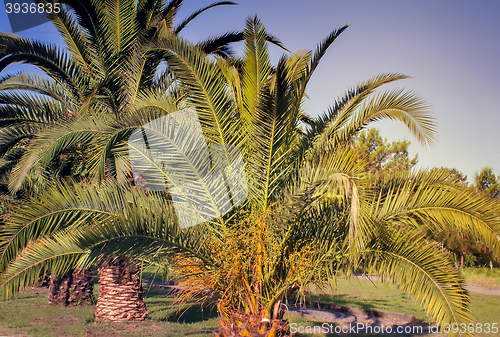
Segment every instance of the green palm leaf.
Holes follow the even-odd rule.
[[[175,34],[179,34],[182,29],[194,19],[202,13],[211,8],[224,5],[236,5],[237,3],[230,1],[217,1],[194,12],[180,23],[181,24],[177,25],[173,31]]]
[[[262,87],[259,100],[252,118],[252,123],[251,127],[254,133],[254,141],[251,146],[253,152],[249,158],[249,169],[250,187],[253,191],[255,197],[260,203],[262,208],[266,210],[273,198],[275,191],[278,187],[283,173],[287,170],[282,170],[290,160],[288,157],[289,149],[285,147],[290,116],[288,108],[291,100],[290,85],[289,79],[287,76],[286,63],[286,59],[281,59],[273,77],[267,85]]]
[[[428,243],[419,233],[399,233],[392,231],[388,231],[378,240],[377,246],[363,253],[367,261],[368,273],[376,272],[382,281],[395,284],[403,290],[407,292],[419,302],[429,315],[441,326],[446,323],[453,324],[469,323],[473,322],[470,310],[466,307],[469,301],[467,292],[463,281],[459,274],[448,259],[445,252],[437,247],[436,243]]]
[[[258,103],[260,93],[265,82],[271,74],[270,56],[266,44],[267,33],[264,26],[258,17],[254,16],[253,18],[248,18],[246,22],[246,28],[243,34],[245,45],[242,79],[244,96],[245,99],[244,104],[245,109],[242,113],[245,120],[250,122],[256,106]]]

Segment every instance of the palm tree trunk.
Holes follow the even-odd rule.
[[[269,309],[261,308],[258,313],[246,313],[235,311],[221,310],[219,306],[219,312],[226,312],[221,316],[225,316],[219,321],[219,332],[213,334],[217,337],[245,336],[278,337],[287,337],[291,336],[290,329],[290,325],[288,320],[284,319],[285,310],[281,308],[281,300],[277,299]]]
[[[71,269],[65,274],[61,276],[52,276],[50,279],[48,303],[51,304],[77,305],[82,304],[94,304],[93,291],[93,282],[92,271],[88,269],[75,270]]]
[[[106,262],[99,270],[99,295],[96,306],[95,318],[98,319],[115,321],[132,320],[136,321],[145,319],[148,313],[142,297],[143,290],[140,278],[140,272],[137,263],[123,258],[113,258]]]
[[[219,332],[214,332],[214,336],[219,337],[246,336],[275,337],[287,337],[291,336],[290,327],[288,320],[280,319],[271,319],[263,322],[259,315],[243,314],[235,313],[235,314],[219,321]]]

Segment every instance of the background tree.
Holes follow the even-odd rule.
[[[480,266],[489,265],[490,261],[493,265],[498,265],[498,259],[488,246],[472,237],[468,235],[455,231],[446,230],[435,233],[429,233],[429,236],[442,244],[442,246],[449,250],[452,255],[452,258],[459,268]],[[468,262],[466,259],[467,256],[471,257]]]
[[[475,178],[475,186],[478,192],[487,194],[493,198],[500,198],[500,181],[499,177],[494,174],[492,167],[483,167],[480,171]]]
[[[354,137],[352,145],[357,152],[358,156],[367,162],[366,166],[366,170],[378,176],[382,176],[399,171],[408,171],[415,167],[418,161],[418,154],[411,159],[408,152],[410,144],[408,140],[388,142],[386,138],[382,138],[378,129],[374,128],[370,128],[362,131]]]

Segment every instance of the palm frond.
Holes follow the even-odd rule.
[[[185,19],[178,25],[174,28],[174,34],[179,34],[182,29],[194,19],[202,13],[211,8],[224,5],[237,5],[237,3],[230,1],[217,1],[194,12],[188,17]]]
[[[447,258],[445,251],[438,249],[436,244],[427,242],[420,234],[414,232],[404,233],[390,231],[383,234],[377,242],[377,246],[363,253],[367,263],[369,273],[375,272],[383,282],[393,283],[416,299],[431,317],[442,326],[447,323],[468,324],[474,321],[468,308],[469,298],[463,279]]]
[[[53,13],[48,14],[48,18],[54,25],[61,34],[69,51],[80,65],[89,73],[91,67],[96,67],[96,62],[94,61],[95,51],[91,47],[91,38],[88,30],[80,25],[78,21],[74,19],[74,16],[67,7],[61,6],[59,13],[51,12]],[[37,0],[38,3],[49,3],[45,0]],[[80,23],[84,19],[80,16]],[[84,6],[86,4],[79,4]],[[77,13],[81,15],[83,13]]]
[[[245,120],[251,122],[251,117],[255,112],[255,108],[258,103],[260,93],[265,82],[269,77],[272,71],[269,52],[266,43],[267,33],[264,26],[258,16],[252,18],[248,18],[246,22],[246,27],[243,33],[243,37],[245,42],[244,53],[244,58],[242,80],[244,91],[244,110],[242,115]]]
[[[0,91],[0,127],[30,123],[28,124],[51,125],[55,125],[60,121],[67,118],[69,112],[64,108],[60,102],[38,95],[31,95],[18,91]]]
[[[64,273],[63,267],[87,267],[93,264],[103,263],[102,256],[115,255],[126,255],[146,259],[172,255],[182,251],[198,258],[209,264],[211,263],[203,249],[209,249],[203,242],[203,226],[181,231],[175,217],[171,201],[163,194],[143,192],[114,184],[104,184],[99,188],[72,184],[74,185],[61,185],[42,194],[41,198],[32,200],[25,206],[15,210],[13,216],[9,218],[9,223],[2,235],[2,284],[8,285],[11,293],[16,291],[22,286],[35,280],[34,275],[42,268],[57,274]]]
[[[84,87],[89,80],[86,76],[86,72],[74,60],[69,54],[54,46],[48,45],[41,42],[24,39],[10,34],[0,33],[0,72],[9,65],[15,63],[28,63],[36,66],[56,81],[63,82],[70,92],[70,96],[79,97],[79,93],[78,88]]]
[[[240,31],[231,31],[233,32],[228,32],[201,40],[196,45],[207,54],[215,54],[221,57],[225,58],[229,58],[234,56],[233,51],[228,44],[241,41],[245,40],[244,39],[244,32]],[[283,49],[284,50],[288,51],[280,40],[276,37],[268,33],[266,39],[269,42]]]
[[[107,21],[109,29],[109,35],[104,37],[108,39],[108,45],[113,44],[113,54],[126,56],[125,55],[130,56],[131,49],[136,41],[138,28],[135,10],[136,1],[132,0],[106,0],[105,5],[107,12]]]
[[[409,175],[407,182],[390,186],[386,191],[382,190],[377,198],[371,202],[372,206],[367,208],[367,214],[371,214],[374,223],[387,223],[411,228],[428,229],[435,231],[450,229],[459,233],[469,235],[485,243],[493,252],[496,256],[500,256],[500,244],[498,236],[500,232],[500,222],[498,218],[498,212],[500,205],[497,200],[482,197],[470,189],[458,186],[449,182],[440,182],[441,178],[434,180],[432,176],[436,173]]]
[[[174,38],[164,42],[168,49],[161,50],[172,72],[179,82],[179,86],[181,90],[187,91],[191,94],[187,97],[187,103],[191,106],[195,107],[201,124],[206,137],[209,142],[217,144],[228,144],[236,146],[240,145],[242,137],[241,133],[233,132],[238,128],[238,124],[234,122],[234,116],[235,108],[228,94],[228,87],[224,76],[217,65],[209,60],[204,53],[194,46],[179,38]]]
[[[290,148],[285,148],[290,115],[288,109],[291,101],[290,84],[289,79],[287,76],[286,59],[282,58],[278,64],[276,71],[270,83],[262,87],[259,100],[257,104],[252,120],[252,126],[255,136],[252,146],[252,151],[254,151],[249,159],[249,169],[250,187],[253,192],[254,196],[259,202],[264,210],[268,207],[272,200],[276,198],[275,191],[283,180],[282,174],[288,170],[282,170],[290,161],[288,155],[290,152]]]
[[[78,101],[78,97],[68,95],[70,92],[65,88],[61,87],[59,82],[34,74],[20,73],[1,81],[0,88],[1,91],[25,91],[40,94],[53,99],[69,107],[72,111],[76,111],[77,109],[76,105]]]
[[[389,91],[370,99],[369,95],[380,86],[407,77],[399,74],[386,74],[377,76],[351,90],[322,116],[313,122],[312,126],[300,147],[302,153],[309,151],[311,156],[316,151],[328,151],[336,146],[350,141],[354,134],[359,131],[369,123],[382,118],[396,119],[404,122],[412,133],[418,138],[421,143],[433,145],[435,140],[435,119],[430,115],[428,105],[415,95],[401,90]]]
[[[24,149],[30,139],[33,139],[40,128],[34,125],[30,124],[25,124],[23,125],[18,125],[7,127],[2,128],[2,132],[0,134],[0,156],[2,157],[6,156],[8,152],[15,148]],[[14,158],[10,158],[11,161]]]
[[[98,129],[92,121],[84,118],[69,124],[64,124],[57,128],[47,128],[40,131],[37,136],[28,146],[25,153],[19,162],[12,171],[9,181],[9,188],[13,191],[17,191],[22,187],[29,172],[34,169],[46,168],[52,159],[61,153],[61,151],[76,145],[82,145],[91,143],[93,137],[98,137],[104,133],[103,131]]]
[[[341,127],[336,138],[335,143],[342,143],[348,141],[353,135],[367,124],[378,120],[385,119],[397,120],[406,125],[409,130],[421,144],[423,146],[427,145],[434,146],[436,139],[436,127],[435,118],[431,116],[429,106],[418,96],[409,91],[405,91],[401,89],[397,89],[384,92],[364,102],[359,108],[359,113]]]
[[[311,61],[310,68],[307,75],[307,79],[305,83],[307,86],[307,82],[310,78],[317,67],[320,61],[325,54],[328,49],[338,37],[342,33],[350,26],[345,24],[344,26],[331,32],[317,47],[312,57]]]

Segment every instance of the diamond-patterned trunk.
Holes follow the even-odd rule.
[[[77,305],[82,304],[94,304],[93,291],[93,282],[92,271],[88,269],[75,270],[71,269],[65,274],[61,276],[52,276],[50,279],[48,303],[51,304]]]
[[[144,320],[148,313],[142,297],[143,293],[143,289],[140,279],[140,271],[137,264],[129,260],[122,258],[114,258],[105,263],[98,271],[99,277],[99,295],[96,306],[95,318],[98,319],[116,321],[137,321]]]

